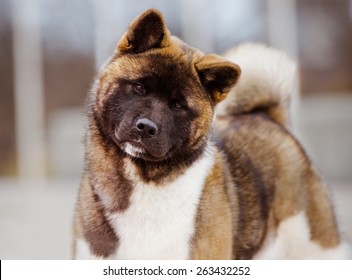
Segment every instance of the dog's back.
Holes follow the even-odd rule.
[[[219,104],[218,111],[219,116],[215,127],[217,134],[221,140],[221,149],[225,152],[237,190],[240,208],[236,234],[237,256],[241,258],[346,258],[348,254],[347,246],[342,245],[330,199],[325,185],[319,178],[304,150],[290,132],[290,100],[296,88],[296,66],[287,56],[280,52],[261,45],[246,44],[227,53],[226,57],[240,65],[242,72],[240,81],[233,91],[225,101]]]

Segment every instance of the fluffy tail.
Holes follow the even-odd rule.
[[[236,115],[254,112],[255,111],[262,111],[266,113],[273,119],[288,128],[291,123],[291,111],[290,104],[291,98],[297,89],[297,77],[296,64],[288,56],[281,52],[259,44],[251,44],[247,43],[229,51],[225,54],[225,58],[237,64],[241,67],[241,76],[238,83],[226,99],[218,105],[217,112],[218,115]]]

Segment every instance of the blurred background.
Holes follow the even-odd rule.
[[[148,8],[157,8],[163,12],[171,33],[203,51],[221,54],[231,47],[246,41],[260,42],[283,50],[299,62],[300,90],[294,101],[294,128],[297,136],[329,185],[343,232],[348,239],[352,237],[352,15],[352,0],[346,0],[216,0],[74,0],[0,0],[0,259],[70,259],[71,228],[73,209],[83,162],[83,140],[85,123],[84,110],[85,98],[97,70],[113,51],[116,43],[132,19]]]

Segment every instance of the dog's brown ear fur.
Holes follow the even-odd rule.
[[[203,85],[210,94],[214,102],[218,103],[225,99],[231,89],[236,83],[240,75],[241,71],[240,67],[237,65],[228,61],[227,61],[216,55],[210,54],[204,56],[201,60],[197,62],[195,66],[198,72],[201,81]]]
[[[141,53],[153,48],[159,48],[168,47],[170,40],[170,34],[168,30],[164,19],[162,14],[157,10],[153,9],[149,9],[134,20],[130,25],[127,32],[123,35],[119,42],[118,41],[117,51],[122,54],[127,53]]]

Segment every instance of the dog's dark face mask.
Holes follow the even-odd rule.
[[[180,150],[182,146],[193,151],[200,147],[199,143],[204,142],[205,136],[195,138],[195,133],[192,128],[192,123],[197,122],[197,118],[202,118],[202,114],[207,115],[202,120],[204,126],[208,126],[211,119],[211,106],[207,103],[202,108],[198,108],[197,103],[201,104],[203,98],[208,99],[200,83],[193,74],[189,66],[178,62],[169,57],[158,54],[144,55],[136,59],[143,68],[134,78],[118,78],[116,82],[116,88],[106,105],[106,111],[109,115],[110,131],[111,136],[119,147],[129,155],[133,157],[139,157],[147,160],[158,161],[171,157]]]
[[[161,14],[154,10],[149,10],[132,22],[127,33],[120,40],[115,54],[99,76],[95,104],[96,112],[100,119],[105,132],[126,156],[155,162],[168,161],[172,162],[175,158],[185,158],[204,149],[210,131],[215,105],[225,98],[227,94],[238,79],[240,71],[238,66],[213,55],[204,55],[198,51],[189,47],[179,40],[170,36]]]

